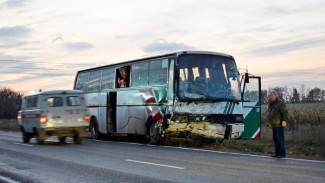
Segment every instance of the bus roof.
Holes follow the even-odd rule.
[[[178,51],[180,52],[175,52],[167,54],[160,55],[149,57],[147,57],[139,59],[127,61],[111,64],[106,65],[92,68],[81,70],[77,72],[81,72],[86,71],[100,69],[109,66],[126,65],[132,63],[141,61],[154,59],[159,58],[167,57],[176,56],[178,57],[179,55],[186,54],[199,54],[214,55],[228,57],[233,58],[233,56],[226,54],[217,52],[205,51]]]

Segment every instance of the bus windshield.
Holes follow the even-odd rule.
[[[230,101],[239,102],[241,98],[240,83],[238,73],[234,59],[227,57],[215,55],[189,54],[185,54],[179,56],[177,60],[176,68],[177,86],[177,92],[178,96],[181,100],[208,101]]]

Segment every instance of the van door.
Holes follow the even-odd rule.
[[[64,100],[62,96],[50,96],[46,98],[48,113],[47,117],[48,119],[47,127],[61,127],[66,125],[65,122],[68,119],[64,119],[65,109],[63,106],[64,106]]]
[[[246,75],[244,85],[242,98],[243,106],[244,121],[243,122],[245,126],[244,127],[244,131],[240,137],[240,138],[249,139],[247,138],[255,139],[259,139],[260,137],[261,127],[260,129],[261,123],[261,78],[259,77]]]
[[[83,119],[85,112],[83,109],[84,97],[79,96],[81,95],[72,94],[70,95],[66,95],[64,98],[66,104],[63,108],[65,109],[65,113],[63,115],[63,120],[66,121],[67,125],[72,126],[83,126],[85,125],[85,121]]]

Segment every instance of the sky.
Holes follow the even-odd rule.
[[[231,0],[122,0],[86,0],[0,0],[0,86],[9,87],[14,90],[25,92],[42,89],[43,91],[61,89],[72,89],[75,76],[78,70],[173,52],[187,50],[214,51],[233,55],[239,69],[242,73],[247,69],[250,74],[262,77],[262,89],[277,87],[299,88],[304,84],[306,88],[318,87],[325,90],[325,0],[319,0]]]

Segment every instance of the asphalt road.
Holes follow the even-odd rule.
[[[72,144],[72,139],[67,139],[67,143],[62,145],[58,143],[57,138],[51,138],[46,141],[45,145],[36,145],[33,138],[29,144],[23,144],[20,132],[12,132],[0,131],[0,182],[11,180],[15,182],[128,182],[233,182],[311,182],[316,183],[318,182],[325,183],[325,161],[319,161],[307,160],[284,158],[286,159],[278,159],[265,156],[249,155],[197,149],[175,147],[159,146],[154,146],[143,144],[106,141],[96,141],[88,139],[84,139],[83,144],[79,145]]]

